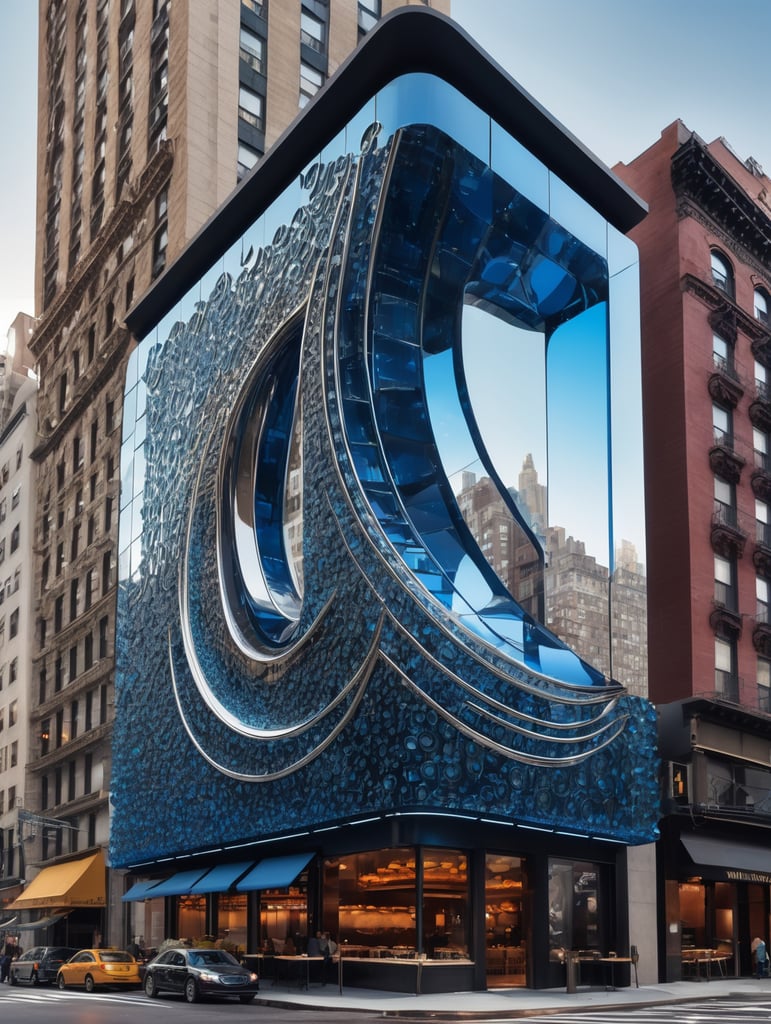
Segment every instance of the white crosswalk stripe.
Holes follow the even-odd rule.
[[[771,1014],[771,1002],[764,1000],[739,1001],[735,1000],[711,1000],[707,1002],[659,1005],[653,1007],[629,1008],[597,1012],[563,1013],[547,1016],[548,1024],[644,1024],[752,1024],[757,1021],[768,1021]]]

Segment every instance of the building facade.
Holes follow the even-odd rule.
[[[692,969],[693,949],[719,950],[732,973],[750,972],[752,938],[769,934],[768,802],[771,791],[768,745],[771,674],[769,505],[771,494],[769,371],[771,351],[769,316],[771,234],[770,181],[754,159],[740,160],[723,139],[707,144],[678,120],[663,131],[660,139],[631,163],[615,169],[650,205],[649,216],[630,233],[640,248],[649,597],[649,693],[660,707],[662,755],[668,765],[665,782],[670,813],[664,821],[661,849],[661,974],[668,980]]]
[[[35,492],[34,466],[30,458],[35,443],[37,385],[27,344],[33,325],[32,317],[20,313],[8,331],[5,350],[0,359],[2,382],[0,421],[0,833],[2,837],[0,871],[0,930],[19,916],[4,910],[20,892],[25,873],[25,857],[31,828],[25,821],[25,767],[28,757],[28,734],[31,651],[34,634],[34,593],[32,567],[33,536],[30,526],[34,518]]]
[[[542,438],[549,455],[549,500],[611,565],[612,537],[632,535],[641,496],[641,448],[630,412],[640,405],[636,252],[622,232],[645,215],[640,203],[445,18],[419,8],[386,18],[129,316],[128,326],[140,341],[127,369],[121,463],[116,701],[113,741],[111,863],[130,872],[131,932],[155,946],[166,938],[214,936],[269,965],[289,941],[302,949],[317,930],[333,932],[345,953],[348,982],[398,988],[414,986],[417,966],[424,990],[564,982],[567,952],[577,949],[630,951],[653,921],[629,921],[630,847],[655,838],[658,809],[654,711],[561,641],[544,623],[543,602],[519,603],[491,565],[463,515],[456,482],[481,465],[531,553],[534,573],[545,572],[545,553],[527,513],[503,482],[472,363],[490,380],[487,324],[505,332],[521,395],[537,395],[506,440],[518,446]],[[595,501],[588,517],[570,501],[577,474]],[[625,439],[622,463],[608,440],[615,430]],[[607,616],[603,649],[618,641]],[[614,488],[636,482],[636,502]],[[578,414],[585,448],[574,444]]]
[[[29,756],[25,806],[54,824],[39,830],[26,848],[28,883],[37,869],[50,871],[25,903],[23,918],[49,918],[51,908],[68,910],[53,930],[39,936],[88,947],[98,936],[118,945],[123,941],[122,882],[108,869],[101,894],[88,891],[82,899],[66,885],[73,859],[90,872],[91,858],[106,851],[109,833],[118,511],[123,387],[132,340],[123,323],[127,311],[236,186],[240,179],[391,3],[372,0],[229,2],[202,4],[92,0],[63,4],[53,1],[40,4],[39,116],[36,284],[37,328],[30,344],[40,376],[37,443],[33,452],[38,485],[34,532],[34,582],[37,605]]]

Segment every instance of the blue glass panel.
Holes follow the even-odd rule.
[[[549,212],[552,218],[558,222],[573,235],[604,258],[607,256],[607,223],[603,217],[559,178],[554,173],[550,173],[550,201]]]
[[[516,191],[542,210],[547,211],[549,207],[549,172],[543,163],[535,157],[520,143],[493,121],[491,125],[491,169],[514,187]]]
[[[440,129],[452,137],[471,154],[488,164],[490,148],[490,119],[451,85],[431,75],[419,73],[406,75],[390,83],[378,93],[376,107],[377,121],[383,125],[383,139],[389,139],[397,129],[409,125],[429,124]]]

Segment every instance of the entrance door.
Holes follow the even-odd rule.
[[[487,853],[486,858],[485,903],[486,907],[486,978],[488,988],[499,987],[525,986],[527,974],[526,922],[524,916],[525,861],[521,858],[505,854]]]

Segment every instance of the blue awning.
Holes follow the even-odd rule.
[[[220,864],[210,870],[191,887],[190,893],[219,893],[228,891],[234,883],[251,868],[255,866],[255,861],[241,861],[236,863]]]
[[[147,891],[159,884],[158,878],[151,880],[139,881],[129,888],[125,894],[121,897],[123,902],[136,901],[151,898],[152,894]]]
[[[247,891],[280,888],[285,888],[292,884],[300,873],[308,864],[313,857],[313,853],[303,853],[278,857],[268,858],[261,861],[235,886],[238,891]]]
[[[160,882],[148,892],[148,897],[181,895],[189,893],[193,885],[207,872],[203,868],[193,870],[181,871]]]

